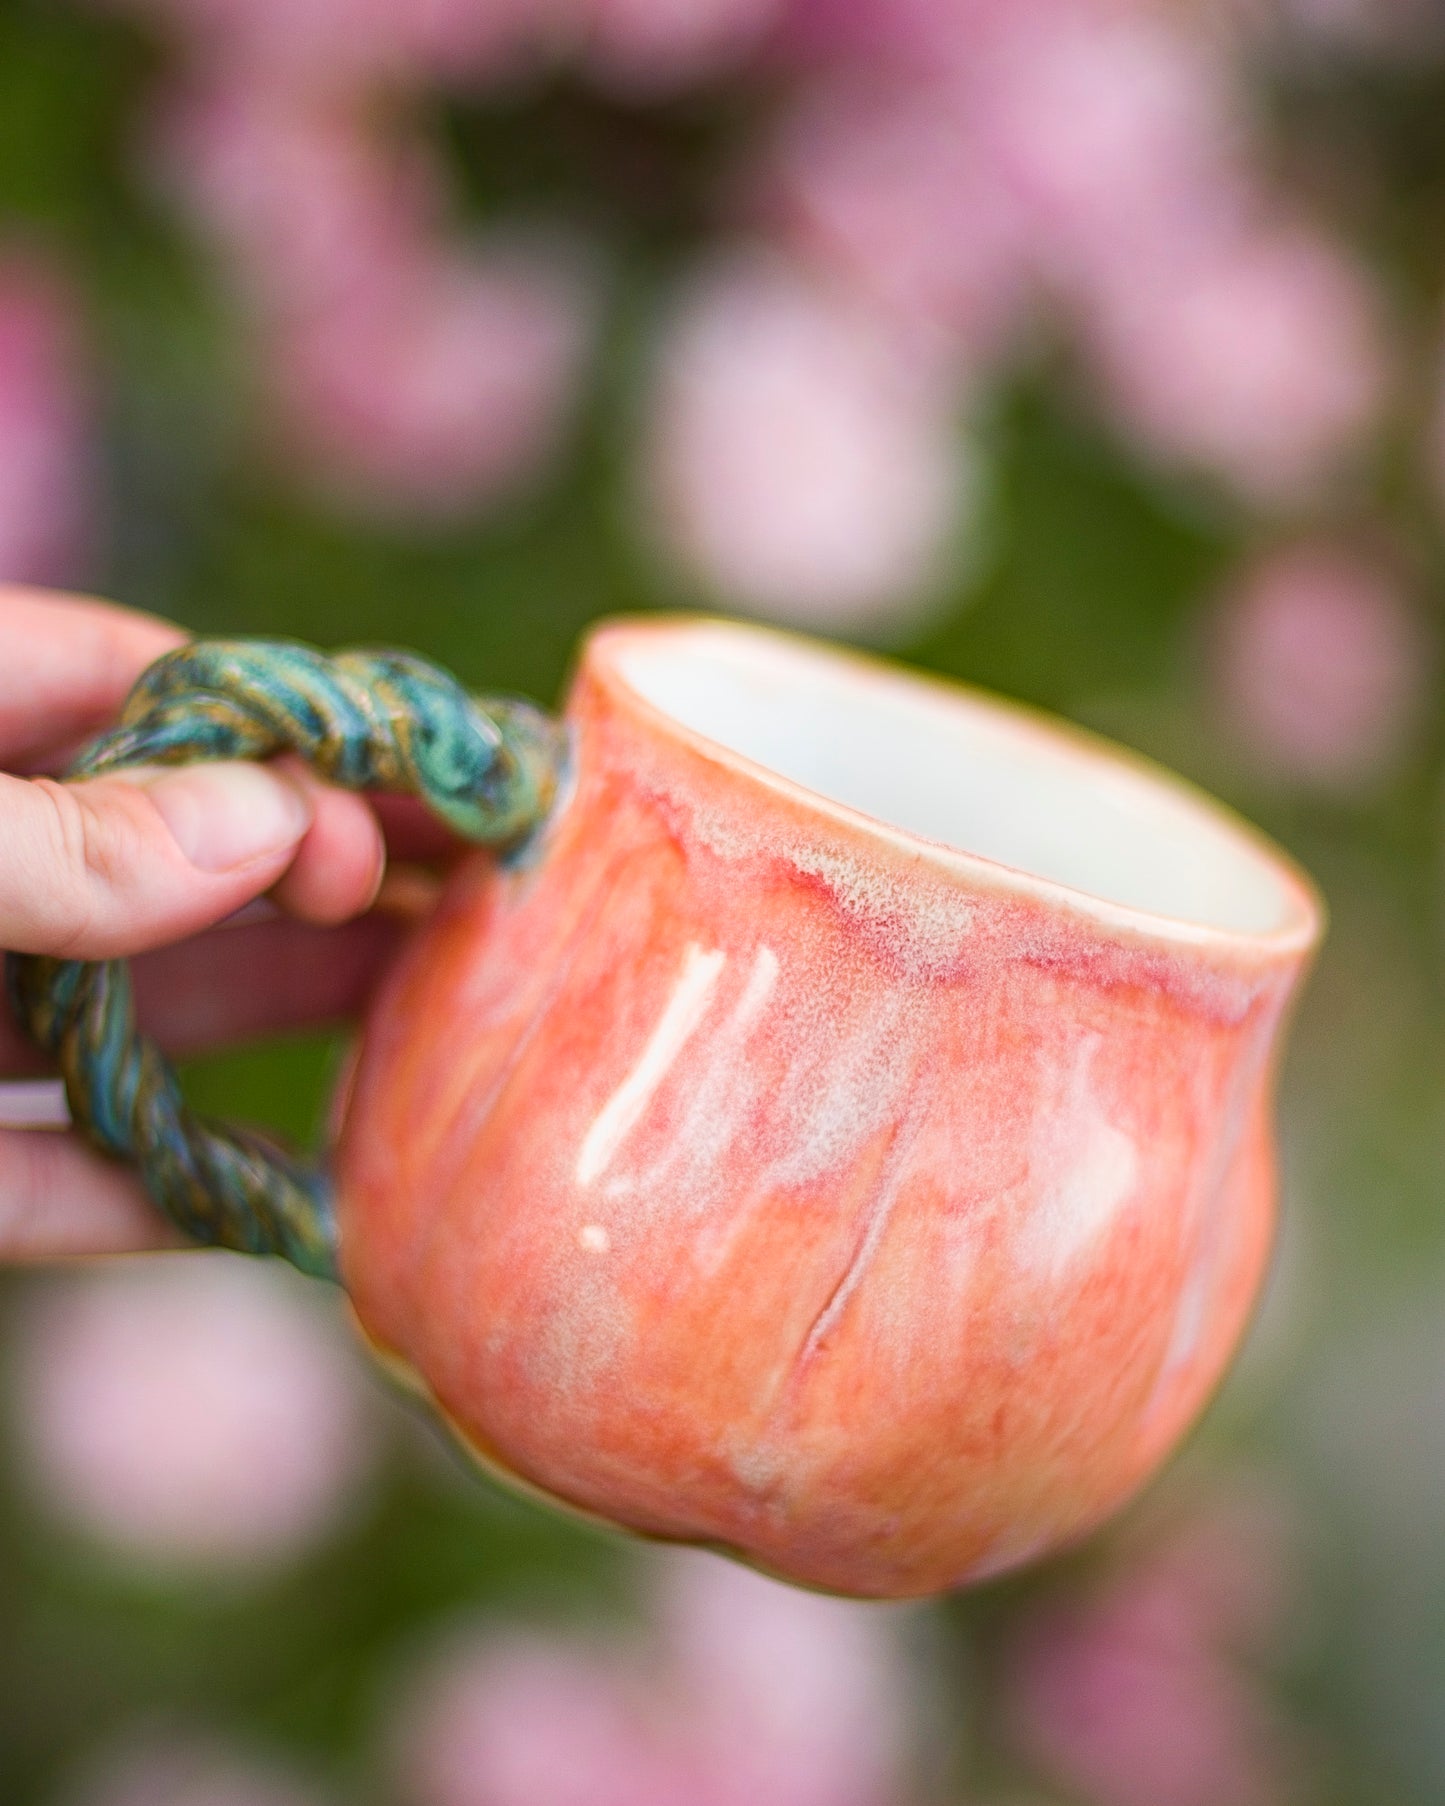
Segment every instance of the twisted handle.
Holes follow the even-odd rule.
[[[411,654],[354,649],[331,655],[287,640],[196,641],[162,658],[145,672],[127,700],[118,727],[88,745],[66,776],[92,777],[136,766],[299,753],[332,783],[351,790],[413,794],[467,840],[500,848],[515,846],[545,818],[556,796],[566,760],[562,727],[524,701],[471,697],[447,672]],[[11,999],[22,1027],[61,1066],[74,1123],[102,1151],[135,1162],[154,1201],[191,1239],[256,1254],[278,1254],[310,1274],[336,1277],[336,1229],[326,1172],[256,1130],[203,1119],[189,1108],[168,1059],[137,1028],[129,969],[120,961],[92,963],[11,954],[7,963]]]

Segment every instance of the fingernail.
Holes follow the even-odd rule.
[[[312,805],[297,787],[263,767],[240,762],[225,762],[148,773],[140,780],[185,857],[199,870],[218,874],[294,848],[308,829],[312,819]]]

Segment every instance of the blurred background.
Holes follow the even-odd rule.
[[[1445,8],[1436,0],[0,0],[0,577],[85,586],[205,629],[410,644],[477,684],[556,699],[578,631],[600,612],[700,605],[804,626],[1049,706],[1174,764],[1270,828],[1321,879],[1334,925],[1284,1073],[1285,1223],[1268,1299],[1246,1353],[1187,1453],[1117,1527],[1065,1562],[941,1605],[894,1611],[795,1594],[714,1559],[631,1546],[489,1491],[366,1368],[324,1289],[239,1260],[203,1255],[4,1280],[0,1295],[0,1796],[10,1806],[1320,1806],[1445,1801],[1445,719],[1439,680],[1445,504]],[[194,1064],[186,1078],[198,1101],[315,1139],[341,1042],[318,1036]]]

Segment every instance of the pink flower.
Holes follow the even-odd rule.
[[[784,230],[812,256],[822,251],[900,320],[929,323],[987,350],[1030,305],[1030,278],[1082,318],[1083,338],[1123,425],[1162,461],[1210,470],[1262,505],[1296,504],[1326,482],[1376,422],[1388,379],[1378,302],[1362,269],[1332,242],[1296,223],[1265,224],[1270,205],[1253,173],[1241,83],[1218,41],[1196,19],[1125,0],[904,0],[892,7],[861,0],[804,0],[797,53],[869,67],[868,86],[834,80],[831,105],[801,110],[783,140],[770,180]]]
[[[1082,315],[1083,331],[1116,414],[1146,448],[1168,461],[1205,467],[1264,505],[1294,502],[1318,488],[1371,426],[1383,402],[1387,376],[1377,301],[1362,270],[1330,241],[1294,223],[1266,226],[1248,170],[1240,105],[1230,73],[1199,30],[1157,19],[1079,15],[1006,40],[978,82],[983,134],[1033,220],[1039,266]]]
[[[148,1736],[107,1751],[85,1765],[83,1777],[62,1795],[64,1806],[322,1806],[321,1796],[272,1762],[197,1738]]]
[[[437,253],[408,267],[384,271],[327,307],[278,322],[263,345],[274,440],[319,490],[350,511],[397,517],[447,518],[505,496],[536,475],[554,453],[571,412],[590,324],[590,285],[577,259],[494,245],[468,253]]]
[[[1372,426],[1384,399],[1387,371],[1375,298],[1361,269],[1329,242],[1297,227],[1204,239],[1197,254],[1121,268],[1116,290],[1098,293],[1085,328],[1114,409],[1126,428],[1161,458],[1215,470],[1250,498],[1268,505],[1289,504],[1319,488]]]
[[[971,130],[953,87],[938,83],[849,81],[806,89],[787,117],[760,175],[761,203],[783,236],[807,257],[826,259],[846,279],[871,296],[903,332],[936,338],[968,370],[997,355],[1030,312],[1031,227],[988,151]]]
[[[224,262],[225,270],[251,308],[287,314],[341,303],[372,285],[379,270],[412,267],[432,243],[448,201],[442,170],[416,139],[378,133],[356,105],[299,104],[288,95],[227,81],[182,88],[163,107],[152,127],[147,159],[155,185],[181,207]]]
[[[727,1775],[726,1799],[738,1806],[886,1806],[896,1801],[915,1718],[900,1631],[909,1619],[908,1611],[803,1593],[711,1555],[678,1550],[660,1565],[659,1609],[672,1678],[693,1703],[692,1732],[710,1773]]]
[[[754,255],[716,264],[693,283],[665,334],[645,453],[662,541],[723,601],[793,621],[840,628],[883,625],[915,614],[945,571],[967,493],[967,468],[954,421],[954,398],[857,297],[780,260]]]
[[[1329,788],[1355,788],[1386,775],[1406,749],[1418,720],[1429,680],[1430,652],[1422,627],[1385,571],[1355,552],[1330,543],[1306,541],[1272,553],[1247,570],[1220,607],[1216,631],[1216,670],[1222,705],[1243,739],[1262,760],[1287,776]]]
[[[461,1636],[417,1677],[398,1740],[398,1761],[407,1801],[419,1806],[694,1806],[708,1806],[708,1794],[692,1792],[703,1781],[668,1725],[666,1708],[649,1690],[632,1653],[621,1647],[551,1642],[532,1635]]]
[[[1022,1746],[1045,1774],[1100,1806],[1271,1806],[1286,1799],[1267,1712],[1242,1679],[1208,1655],[1173,1643],[1167,1630],[1132,1612],[1127,1601],[1078,1613],[1061,1610],[1037,1618],[1019,1644],[1013,1681],[1016,1730]]]
[[[200,87],[172,110],[158,139],[157,170],[213,241],[251,310],[268,438],[329,500],[352,512],[399,518],[453,517],[510,493],[539,472],[556,448],[573,404],[594,309],[592,276],[575,248],[493,240],[467,251],[447,246],[440,233],[447,192],[439,167],[414,140],[376,136],[356,108],[305,106],[248,88]]]
[[[806,62],[843,63],[932,78],[970,63],[981,47],[998,35],[1008,35],[1040,13],[1069,15],[1080,0],[792,0],[784,43],[793,56]]]
[[[668,90],[716,79],[732,72],[749,54],[755,52],[784,11],[789,0],[578,0],[586,59],[595,75],[609,87],[636,92]]]
[[[34,255],[0,251],[0,581],[59,583],[76,575],[92,532],[94,502],[88,434],[85,358],[77,302],[57,271]]]
[[[186,1253],[68,1277],[46,1287],[21,1323],[18,1394],[20,1446],[34,1489],[52,1510],[125,1556],[146,1564],[234,1569],[287,1559],[332,1530],[356,1500],[373,1455],[374,1429],[359,1365],[299,1281],[234,1256]]]
[[[1193,231],[1201,215],[1230,205],[1234,186],[1233,152],[1239,129],[1238,102],[1227,69],[1200,33],[1160,17],[1107,16],[1107,9],[1029,8],[968,71],[965,89],[977,116],[977,132],[1033,222],[1039,265],[1064,281],[1104,260],[1116,264]]]
[[[1206,1503],[1172,1532],[1137,1544],[1108,1578],[1078,1598],[1047,1601],[1026,1614],[1013,1635],[1006,1670],[1011,1729],[1018,1745],[1046,1777],[1096,1806],[1281,1806],[1295,1795],[1297,1741],[1254,1681],[1229,1658],[1245,1611],[1254,1645],[1276,1638],[1293,1599],[1272,1570],[1283,1552],[1278,1536],[1258,1539],[1259,1515],[1227,1497]],[[1222,1584],[1226,1601],[1222,1610],[1215,1592]]]
[[[660,1636],[553,1636],[481,1629],[457,1633],[414,1675],[400,1713],[395,1750],[409,1806],[900,1806],[906,1746],[917,1731],[895,1611],[808,1596],[704,1555],[671,1552],[658,1560]]]

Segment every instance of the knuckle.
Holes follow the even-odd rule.
[[[52,952],[63,957],[91,939],[101,926],[105,903],[122,881],[127,863],[127,850],[132,838],[122,812],[100,806],[76,789],[42,777],[32,782],[46,812],[46,830],[54,881],[47,887],[48,935]]]

